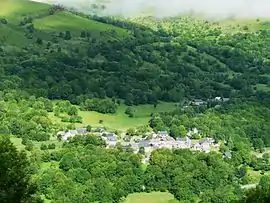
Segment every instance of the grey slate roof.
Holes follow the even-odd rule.
[[[112,136],[107,136],[107,140],[110,141],[117,141],[117,137],[114,135],[110,135]]]
[[[225,157],[230,159],[231,157],[232,159],[232,153],[230,151],[226,151],[224,154]]]
[[[140,140],[139,145],[139,147],[148,147],[150,143],[150,141],[148,140]]]
[[[166,131],[158,131],[157,135],[158,133],[158,135],[167,136],[168,134],[168,132]]]
[[[187,142],[191,140],[187,137],[183,138],[179,137],[176,139],[176,141],[181,142]]]
[[[77,134],[84,134],[88,133],[87,129],[85,128],[80,128],[82,129],[77,129]]]

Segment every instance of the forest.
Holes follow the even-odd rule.
[[[96,21],[108,23],[126,30],[130,33],[124,37],[118,37],[116,31],[100,32],[98,37],[89,30],[82,28],[75,33],[71,30],[55,32],[43,39],[38,28],[35,28],[35,20],[42,17],[30,16],[19,25],[23,32],[36,43],[32,43],[19,49],[12,49],[6,48],[7,43],[3,37],[0,54],[1,70],[1,89],[14,88],[23,89],[34,95],[51,99],[62,99],[69,100],[75,104],[81,104],[85,99],[113,97],[123,99],[127,105],[135,105],[149,103],[154,103],[159,100],[177,102],[186,98],[210,98],[215,96],[249,98],[258,98],[262,101],[268,99],[269,71],[269,30],[264,29],[253,32],[238,32],[234,34],[224,34],[222,28],[211,26],[211,23],[203,21],[191,28],[192,20],[174,19],[167,19],[156,22],[156,29],[137,24],[108,18],[92,17]],[[48,14],[54,16],[62,10],[55,6],[53,15],[48,9]],[[9,26],[9,20],[6,24],[2,23],[1,27]],[[71,43],[76,45],[70,47]]]
[[[188,16],[158,19],[147,17],[128,19],[88,15],[56,5],[52,6],[23,0],[19,1],[3,0],[0,4],[0,176],[0,202],[7,203],[61,202],[102,203],[125,202],[129,194],[135,193],[170,192],[174,197],[176,202],[232,203],[243,202],[270,202],[270,157],[269,152],[270,112],[269,108],[270,96],[270,29],[262,19],[256,19],[253,24],[232,25],[229,30],[225,29],[222,23],[195,19]],[[142,149],[138,153],[134,153],[131,147],[123,148],[119,144],[114,148],[109,148],[103,140],[90,131],[97,126],[86,125],[82,112],[98,112],[104,115],[116,115],[119,108],[124,108],[125,119],[134,119],[136,115],[135,107],[147,104],[155,109],[163,102],[171,102],[174,108],[149,112],[149,124],[126,130],[130,137],[141,128],[149,128],[155,132],[167,131],[172,138],[184,138],[189,130],[195,128],[203,133],[192,135],[195,140],[210,137],[220,144],[220,150],[206,153],[184,149],[159,149],[153,151],[147,163],[143,163],[144,153]],[[78,126],[90,129],[88,134],[75,136],[66,142],[56,136],[59,131],[75,130]],[[188,105],[197,98],[208,102],[202,105]],[[228,98],[228,102],[211,102],[216,97]],[[255,188],[245,191],[241,185],[256,184]],[[229,159],[223,155],[228,151],[233,155]],[[103,119],[98,119],[98,126],[102,125]],[[117,132],[123,129],[109,129]]]

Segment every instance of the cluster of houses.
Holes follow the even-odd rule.
[[[144,147],[146,153],[147,152],[151,152],[152,150],[164,148],[173,149],[186,149],[197,150],[202,151],[206,153],[210,152],[212,148],[219,148],[219,145],[211,138],[206,138],[199,140],[193,140],[188,137],[190,136],[187,136],[183,138],[177,138],[175,139],[169,135],[166,131],[162,131],[152,135],[154,136],[150,139],[145,138],[141,139],[138,143],[133,143],[131,146],[135,152],[138,152],[139,148]]]
[[[220,97],[216,97],[212,99],[209,99],[205,101],[201,99],[195,99],[188,102],[184,107],[188,107],[188,105],[192,105],[197,106],[206,105],[210,102],[216,102],[218,103],[227,102],[231,99],[228,98]]]
[[[86,128],[80,128],[80,129],[65,131],[60,131],[57,133],[57,137],[60,138],[65,141],[69,139],[70,137],[74,137],[76,135],[80,135],[87,134],[89,133]]]
[[[194,134],[199,134],[198,130],[195,128],[189,131],[186,137],[182,138],[177,138],[175,139],[169,135],[167,131],[162,131],[155,133],[153,133],[150,139],[148,137],[144,138],[140,138],[135,141],[125,142],[121,142],[117,135],[113,133],[109,132],[105,132],[105,130],[101,128],[97,132],[100,137],[106,142],[108,148],[113,148],[119,142],[123,148],[132,148],[136,154],[140,148],[144,148],[145,153],[151,152],[152,150],[164,148],[173,149],[185,149],[198,150],[207,153],[211,151],[214,148],[218,149],[219,145],[211,138],[206,138],[199,140],[193,140],[189,138]],[[86,128],[81,128],[83,129],[71,130],[66,132],[62,131],[57,134],[57,135],[62,137],[63,140],[67,140],[70,137],[80,134],[85,134],[89,133]]]

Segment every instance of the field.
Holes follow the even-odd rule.
[[[0,43],[5,43],[14,46],[22,47],[28,45],[32,43],[36,43],[36,38],[40,38],[44,40],[52,40],[52,33],[56,33],[70,31],[72,35],[72,39],[64,43],[68,43],[66,47],[73,46],[74,42],[76,44],[82,30],[88,30],[91,34],[91,36],[104,40],[107,40],[113,38],[122,38],[126,36],[129,36],[129,32],[126,30],[115,26],[102,23],[86,18],[76,15],[68,11],[59,11],[53,14],[54,15],[49,15],[50,5],[42,3],[25,0],[0,0],[0,18],[3,18],[7,20],[7,24],[0,23]],[[19,26],[19,24],[25,17],[30,17],[33,19],[33,23],[35,31],[31,34],[27,31],[26,26]],[[112,34],[107,34],[103,36],[100,33],[104,31],[113,31]],[[61,45],[61,41],[65,41],[61,38],[59,42]],[[81,47],[80,43],[78,46]]]
[[[95,34],[99,34],[99,32],[104,31],[115,30],[119,36],[119,37],[124,36],[128,34],[126,30],[102,23],[98,22],[79,16],[77,16],[67,11],[62,11],[64,12],[59,12],[53,15],[47,16],[43,18],[35,20],[34,24],[36,28],[45,31],[49,32],[56,31],[65,31],[70,30],[70,31],[78,34],[79,33],[83,30],[90,30],[92,33],[92,30]]]
[[[140,193],[130,194],[123,203],[179,203],[179,201],[175,200],[173,195],[167,192],[153,192],[151,193]]]
[[[155,109],[153,105],[146,105],[132,106],[131,108],[135,110],[135,117],[133,118],[128,117],[125,113],[126,105],[120,105],[116,113],[117,114],[104,114],[93,111],[79,111],[79,115],[81,116],[83,120],[83,124],[77,124],[77,127],[85,126],[89,124],[94,127],[99,127],[104,126],[110,129],[126,130],[126,129],[143,125],[147,125],[149,121],[151,113],[163,112],[168,111],[166,112],[171,111],[175,109],[175,103],[167,103],[163,102],[163,103],[158,104],[156,108]],[[50,117],[53,122],[61,123],[61,119],[54,116],[52,115],[54,114],[50,114]],[[101,119],[103,122],[102,124],[98,124]]]
[[[125,113],[126,106],[125,105],[121,105],[118,110],[116,114],[103,114],[96,112],[91,111],[91,112],[84,111],[80,111],[79,114],[83,119],[83,123],[88,124],[90,124],[94,126],[98,126],[99,124],[98,125],[99,120],[103,120],[103,125],[109,128],[116,129],[122,129],[124,130],[131,127],[135,127],[143,125],[147,125],[150,118],[150,114],[153,113],[159,112],[170,111],[174,109],[175,107],[173,103],[161,103],[155,109],[153,105],[143,105],[131,107],[135,110],[135,117],[133,118],[129,118]]]
[[[25,16],[34,15],[42,13],[48,11],[48,10],[50,7],[50,6],[46,4],[33,2],[26,0],[1,0],[0,3],[0,16],[5,17],[9,20],[15,21],[19,21]]]

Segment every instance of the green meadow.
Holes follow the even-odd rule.
[[[18,21],[22,20],[23,17],[32,16],[34,16],[38,14],[43,14],[41,13],[47,12],[50,7],[51,6],[46,4],[34,2],[26,0],[1,0],[0,3],[0,16],[8,18],[6,19],[19,22]]]
[[[176,200],[173,195],[167,192],[153,192],[149,193],[136,193],[128,195],[126,199],[123,203],[178,203],[180,202]]]
[[[95,21],[72,13],[68,11],[59,11],[50,16],[49,11],[52,5],[25,0],[0,0],[0,18],[6,19],[8,23],[6,24],[0,24],[0,43],[5,43],[14,46],[23,47],[36,42],[36,38],[39,37],[43,39],[44,41],[48,40],[52,40],[52,34],[55,33],[70,31],[72,35],[72,39],[64,43],[68,43],[68,47],[72,46],[77,43],[77,39],[80,35],[81,31],[86,30],[90,32],[92,36],[99,38],[103,40],[107,40],[111,38],[122,38],[130,35],[127,30],[111,25]],[[25,26],[18,26],[22,20],[27,17],[31,17],[33,20],[33,25],[35,30],[33,33],[29,34]],[[106,34],[106,36],[101,36],[101,32],[105,31],[113,31],[115,34],[112,36]],[[59,44],[63,44],[60,40]],[[31,35],[31,37],[27,36]]]
[[[48,32],[65,31],[69,30],[70,31],[74,33],[78,34],[83,30],[88,30],[97,34],[102,31],[106,31],[115,30],[119,37],[127,35],[128,33],[127,31],[121,28],[91,20],[80,16],[74,15],[74,14],[67,11],[61,11],[63,12],[58,12],[53,15],[50,15],[40,19],[35,20],[34,22],[35,28]]]
[[[99,127],[104,126],[110,129],[112,129],[125,130],[129,128],[136,127],[144,125],[147,125],[149,121],[151,113],[166,112],[174,110],[176,107],[176,103],[169,103],[163,102],[158,104],[156,108],[152,105],[148,105],[131,106],[132,110],[133,108],[135,112],[135,117],[131,118],[126,115],[125,112],[127,106],[122,104],[119,106],[117,112],[114,114],[104,114],[93,111],[79,111],[79,116],[81,116],[83,120],[83,124],[76,124],[77,127],[83,127],[81,126],[91,125],[94,127]],[[51,112],[50,117],[52,121],[57,123],[61,123],[61,119],[57,117],[55,117]],[[100,121],[104,121],[101,124]]]

